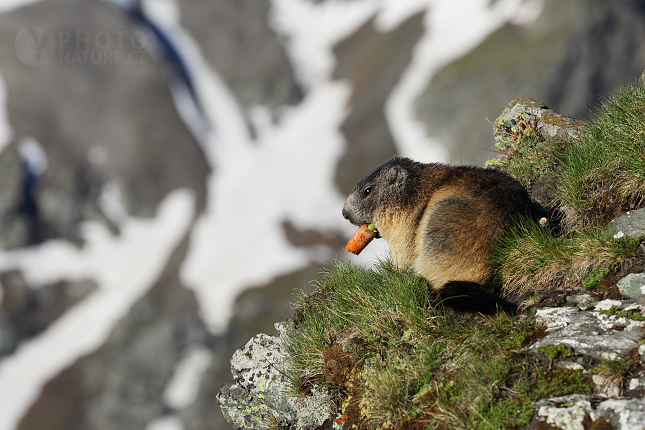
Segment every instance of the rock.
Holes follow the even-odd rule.
[[[589,428],[608,428],[600,425],[610,425],[619,430],[642,430],[645,422],[645,399],[638,399],[624,400],[612,399],[601,402],[597,407],[593,408],[588,396],[575,394],[567,396],[539,400],[536,405],[538,419],[558,428],[569,430],[583,430]]]
[[[600,310],[608,310],[613,307],[616,306],[621,306],[622,302],[618,300],[616,300],[606,299],[601,301],[596,304],[595,309],[595,310],[599,311]]]
[[[580,370],[584,371],[584,367],[582,364],[575,362],[560,361],[555,363],[555,366],[558,367],[574,371],[579,370]]]
[[[584,310],[590,307],[595,306],[598,302],[594,300],[592,296],[588,294],[579,294],[581,295],[567,296],[566,298],[566,302],[575,304],[579,309]]]
[[[645,208],[629,211],[619,216],[610,222],[610,227],[615,233],[614,238],[627,237],[632,237],[645,236]]]
[[[259,334],[250,340],[235,353],[231,361],[231,369],[236,383],[223,386],[218,395],[217,400],[227,421],[236,428],[249,429],[278,428],[313,429],[322,426],[330,416],[330,400],[326,393],[314,389],[311,395],[306,397],[296,397],[289,394],[289,382],[280,369],[286,365],[286,352],[283,345],[287,328],[283,323],[277,323],[276,327],[279,333],[278,337]]]
[[[641,398],[626,400],[613,399],[607,400],[599,404],[596,410],[597,415],[608,418],[611,423],[619,430],[642,430],[645,422],[645,399]]]
[[[586,414],[592,411],[591,404],[586,396],[575,394],[566,396],[548,399],[541,399],[536,403],[537,417],[549,424],[559,428],[571,430],[584,430],[582,422]]]
[[[637,378],[634,378],[630,379],[628,386],[629,391],[630,390],[636,390],[645,388],[645,378],[641,377]]]
[[[626,356],[631,349],[635,347],[645,334],[645,322],[631,320],[627,318],[618,318],[601,315],[596,311],[582,311],[572,307],[564,307],[560,308],[541,308],[536,313],[535,320],[536,324],[547,327],[547,335],[542,339],[529,347],[534,350],[541,346],[561,343],[573,349],[578,353],[589,355],[599,360],[613,360]],[[595,309],[611,307],[613,301],[604,300],[597,305]],[[623,302],[616,301],[621,306],[631,305],[632,302],[623,301]]]
[[[542,103],[529,98],[516,98],[509,103],[497,120],[494,132],[497,147],[504,152],[509,152],[515,149],[513,135],[518,132],[521,124],[532,125],[542,135],[543,140],[563,142],[570,138],[577,136],[581,122],[573,118],[555,112]]]
[[[576,308],[566,307],[551,308],[547,307],[538,310],[536,313],[536,324],[541,325],[547,328],[547,332],[549,332],[563,328],[570,324],[576,316],[580,315]]]
[[[502,113],[496,120],[494,124],[494,134],[497,148],[501,151],[493,160],[489,160],[486,164],[490,166],[497,166],[504,165],[513,157],[524,157],[535,158],[531,155],[535,152],[541,154],[546,162],[534,178],[517,177],[527,189],[532,198],[545,207],[552,207],[557,206],[557,200],[554,191],[552,172],[555,167],[551,159],[553,150],[566,144],[567,140],[577,136],[581,123],[573,118],[555,112],[542,103],[528,98],[516,98],[508,104]]]
[[[620,280],[617,284],[619,291],[626,296],[636,299],[645,299],[645,273],[631,273]]]

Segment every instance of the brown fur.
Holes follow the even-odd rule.
[[[483,283],[489,282],[494,272],[491,261],[492,243],[512,221],[522,216],[537,218],[545,215],[545,210],[532,201],[522,186],[506,173],[496,170],[465,166],[452,166],[441,164],[423,164],[404,158],[392,158],[377,168],[354,187],[343,208],[343,216],[355,225],[374,224],[380,236],[386,239],[390,246],[393,260],[399,267],[412,270],[429,280],[435,289],[439,289],[451,281]]]

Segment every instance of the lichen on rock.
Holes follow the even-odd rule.
[[[550,176],[550,172],[554,166],[553,152],[565,148],[567,140],[577,137],[581,122],[573,118],[555,112],[542,103],[528,98],[517,98],[509,103],[493,124],[496,146],[500,151],[496,157],[485,164],[490,167],[503,167],[519,180],[524,186],[528,188],[532,197],[544,206],[553,206],[555,198],[553,194]]]
[[[309,430],[325,428],[325,424],[330,422],[330,400],[326,393],[313,389],[311,395],[305,397],[290,394],[290,385],[283,370],[286,365],[287,356],[283,342],[288,329],[285,323],[274,324],[279,333],[278,337],[260,334],[249,340],[245,346],[236,351],[231,360],[231,368],[235,383],[223,386],[217,396],[217,400],[227,421],[237,429],[283,428]]]
[[[579,353],[591,356],[599,360],[624,358],[630,350],[637,346],[638,342],[645,336],[645,322],[632,320],[608,317],[599,313],[603,306],[604,302],[618,303],[620,308],[625,308],[634,303],[630,300],[618,301],[605,300],[597,304],[593,310],[584,311],[571,307],[545,308],[539,309],[536,313],[536,324],[547,327],[547,334],[544,338],[532,345],[532,349],[551,344],[564,344]]]

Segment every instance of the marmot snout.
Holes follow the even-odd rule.
[[[390,246],[393,260],[401,268],[412,270],[429,280],[435,290],[452,281],[473,282],[481,284],[489,282],[495,269],[491,263],[492,243],[510,223],[522,216],[537,218],[545,215],[545,210],[531,200],[525,189],[509,175],[498,170],[466,166],[451,166],[443,164],[424,164],[405,158],[392,158],[378,167],[355,186],[343,207],[342,215],[354,225],[374,224],[380,236],[386,239]]]

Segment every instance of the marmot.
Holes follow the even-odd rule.
[[[491,280],[494,270],[491,260],[492,243],[510,223],[522,216],[538,219],[546,215],[546,211],[531,199],[521,184],[506,173],[495,169],[466,166],[453,166],[435,163],[425,164],[405,158],[394,157],[378,167],[355,186],[344,205],[342,215],[354,225],[374,224],[379,237],[385,238],[390,246],[393,260],[399,267],[411,270],[426,278],[437,291],[451,281],[484,284]]]

